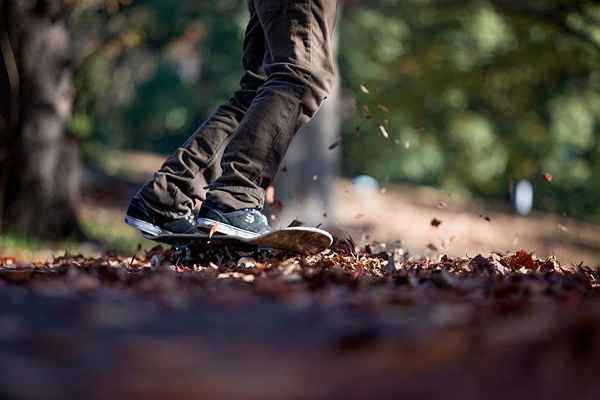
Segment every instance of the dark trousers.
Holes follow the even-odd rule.
[[[243,65],[245,72],[241,80],[240,89],[224,104],[179,148],[168,158],[152,180],[146,183],[136,195],[157,212],[170,218],[197,212],[203,201],[207,200],[225,210],[263,207],[265,190],[273,181],[283,158],[295,133],[312,118],[332,88],[335,78],[332,45],[332,38],[337,12],[337,0],[249,0],[250,21],[246,31],[243,49]]]

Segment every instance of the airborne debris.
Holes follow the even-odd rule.
[[[270,205],[275,203],[275,189],[272,185],[268,187],[265,193],[265,202]]]
[[[390,108],[382,104],[378,104],[377,107],[382,111],[386,113],[390,113],[391,112]]]
[[[331,144],[328,148],[328,150],[332,150],[339,146],[341,144],[342,140],[341,138],[337,140]]]
[[[386,129],[382,124],[381,126],[380,124],[379,129],[382,134],[384,138],[388,139],[389,137],[389,135]]]
[[[214,237],[213,236],[216,232],[220,224],[216,223],[211,226],[208,237],[210,238]]]
[[[442,224],[442,221],[436,218],[433,218],[430,223],[431,225],[432,226],[437,228],[438,227]]]

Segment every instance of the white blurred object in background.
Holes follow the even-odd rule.
[[[513,205],[518,213],[523,216],[527,215],[531,212],[533,205],[533,201],[534,193],[532,184],[526,180],[520,180],[516,185],[514,191]]]

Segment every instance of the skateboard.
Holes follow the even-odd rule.
[[[317,228],[309,227],[289,227],[283,229],[275,230],[255,238],[249,239],[233,236],[227,236],[216,233],[211,236],[208,232],[204,233],[186,234],[172,234],[155,236],[149,235],[143,235],[148,239],[181,248],[198,244],[205,244],[211,246],[239,245],[246,247],[266,248],[291,251],[292,252],[304,254],[316,254],[329,248],[333,242],[333,236],[328,232]]]

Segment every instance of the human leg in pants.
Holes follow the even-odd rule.
[[[176,219],[193,220],[206,196],[206,187],[221,175],[221,159],[224,149],[238,127],[259,89],[266,80],[262,66],[265,56],[265,43],[263,30],[254,7],[254,2],[249,0],[250,20],[246,30],[243,49],[243,65],[245,72],[241,80],[241,87],[226,104],[219,107],[212,115],[190,138],[167,159],[153,178],[142,187],[134,197],[127,213],[128,217],[138,209],[142,208],[147,216],[139,218],[149,223],[161,225],[160,222],[152,222],[146,220],[167,221]],[[139,228],[143,225],[131,224]],[[157,230],[152,230],[155,235]]]
[[[263,68],[267,78],[250,105],[232,139],[226,147],[221,161],[222,173],[209,187],[205,205],[224,211],[248,209],[261,209],[264,204],[265,189],[272,183],[282,160],[295,133],[312,118],[332,88],[335,76],[332,49],[332,39],[337,10],[337,0],[251,0],[265,36],[266,48]]]

